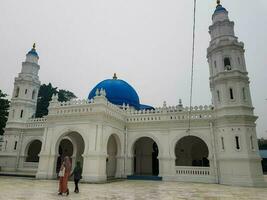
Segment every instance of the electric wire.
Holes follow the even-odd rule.
[[[196,19],[196,6],[197,2],[198,1],[194,0],[194,4],[193,19],[193,34],[192,46],[191,69],[190,86],[190,102],[189,106],[188,121],[188,132],[190,131],[191,127],[191,121],[192,105],[193,89],[194,70],[195,51],[195,35]]]

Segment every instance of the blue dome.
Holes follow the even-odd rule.
[[[26,54],[29,55],[30,54],[38,57],[38,55],[35,49],[33,48]]]
[[[219,6],[218,4],[214,13],[223,12],[227,12],[227,11],[223,6],[219,4]]]
[[[108,100],[110,102],[117,105],[123,105],[123,103],[128,104],[138,110],[140,109],[140,104],[138,95],[132,86],[130,85],[126,82],[115,77],[116,78],[105,80],[97,84],[89,94],[88,99],[92,99],[96,96],[95,95],[97,89],[105,89],[106,93],[106,97]]]

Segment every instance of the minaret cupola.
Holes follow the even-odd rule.
[[[37,52],[36,51],[35,46],[36,48],[36,44],[34,43],[32,48],[26,55],[26,62],[33,63],[34,63],[38,64],[39,57]]]

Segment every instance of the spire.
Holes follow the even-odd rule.
[[[221,1],[219,0],[217,0],[217,4],[214,14],[220,12],[227,12],[227,10],[221,5]]]
[[[220,6],[221,6],[220,1],[221,0],[217,0],[217,7]]]
[[[33,43],[32,49],[26,54],[28,55],[32,55],[37,57],[38,58],[39,58],[35,48],[36,48],[36,43]]]
[[[117,76],[116,73],[114,73],[113,80],[117,80]]]

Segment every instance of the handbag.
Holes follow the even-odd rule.
[[[64,177],[65,171],[65,167],[63,167],[63,169],[59,171],[58,177],[59,176],[60,177]]]

